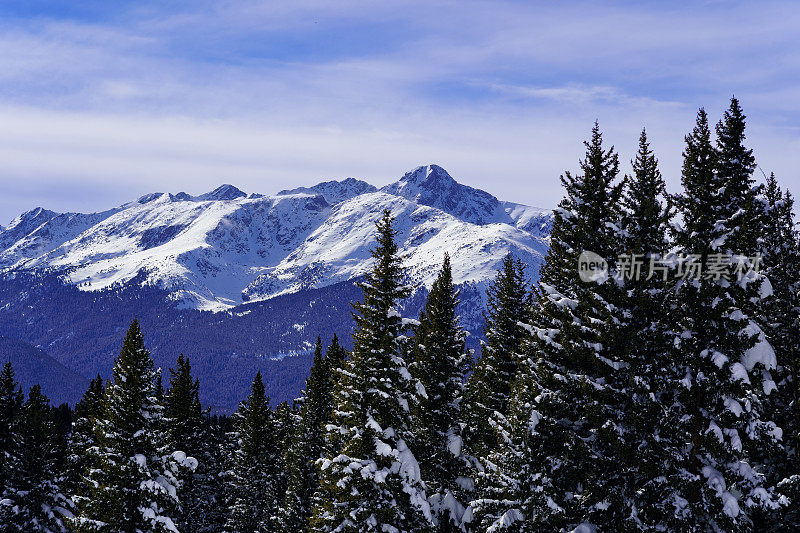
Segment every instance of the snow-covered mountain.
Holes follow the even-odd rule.
[[[300,187],[293,189],[280,191],[277,195],[287,195],[303,193],[308,194],[321,194],[330,205],[336,204],[364,193],[377,191],[376,187],[366,182],[351,177],[341,181],[334,180],[322,182],[311,187]]]
[[[93,291],[135,279],[164,288],[182,307],[206,310],[226,310],[236,305],[345,281],[363,275],[371,265],[369,251],[373,245],[374,223],[387,208],[397,217],[398,238],[413,282],[430,286],[446,251],[451,255],[456,283],[484,284],[493,277],[502,258],[510,251],[534,268],[543,260],[552,216],[549,211],[499,200],[489,193],[457,183],[441,166],[421,166],[381,189],[352,178],[284,191],[274,195],[248,194],[229,184],[202,195],[154,193],[105,212],[91,214],[57,213],[40,208],[22,214],[5,227],[0,227],[0,271],[17,270],[63,269],[68,279],[82,290]]]

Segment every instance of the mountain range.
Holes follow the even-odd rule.
[[[271,372],[274,400],[292,399],[301,389],[309,358],[308,352],[316,336],[338,334],[347,345],[351,323],[348,301],[359,296],[355,283],[371,268],[375,223],[387,208],[396,218],[397,239],[405,259],[409,283],[419,288],[404,306],[406,314],[417,313],[447,251],[451,256],[455,281],[462,287],[462,318],[475,339],[480,338],[484,292],[504,256],[511,252],[529,266],[529,275],[534,277],[547,249],[552,212],[501,200],[484,191],[460,184],[438,165],[420,166],[382,188],[351,178],[264,195],[225,185],[197,197],[184,193],[154,193],[100,213],[58,213],[40,207],[24,213],[0,229],[0,335],[33,346],[70,371],[84,377],[108,371],[125,322],[138,315],[146,333],[152,321],[150,345],[157,362],[166,367],[179,352],[193,353],[208,384],[209,403],[228,410],[246,393],[247,373],[259,368]],[[112,318],[98,309],[116,305],[113,323],[104,323]]]

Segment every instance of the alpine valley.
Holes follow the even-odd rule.
[[[274,195],[248,194],[229,184],[202,195],[155,193],[97,214],[58,213],[40,207],[22,214],[0,230],[0,356],[27,370],[20,378],[24,387],[40,381],[50,396],[74,403],[96,373],[107,377],[126,328],[135,315],[139,320],[157,365],[167,369],[181,352],[189,357],[202,385],[204,403],[226,413],[244,396],[256,371],[261,370],[273,401],[291,400],[301,392],[311,361],[311,350],[318,334],[327,343],[334,333],[348,346],[352,324],[350,302],[360,299],[359,279],[371,266],[376,222],[387,208],[394,216],[410,284],[420,288],[404,303],[403,316],[416,317],[446,252],[451,255],[454,279],[461,289],[462,322],[470,333],[473,348],[481,338],[485,289],[508,252],[526,263],[533,279],[547,249],[552,212],[500,200],[489,193],[457,183],[441,166],[420,166],[382,189],[353,178],[282,191]]]

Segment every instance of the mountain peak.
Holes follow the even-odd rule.
[[[21,218],[29,220],[39,218],[51,218],[57,215],[58,213],[45,209],[41,207],[37,207],[22,214]]]
[[[155,200],[163,195],[165,193],[155,192],[144,195],[137,199],[137,203],[142,204],[146,204],[150,202]]]
[[[482,190],[473,188],[459,183],[443,168],[434,164],[424,166],[420,166],[405,174],[397,181],[382,188],[381,191],[407,198],[420,204],[438,208],[465,221],[481,225],[497,221],[497,213],[500,206],[499,201],[492,195]]]
[[[197,197],[198,200],[204,201],[209,200],[213,201],[228,200],[235,200],[235,199],[247,196],[246,193],[234,186],[229,184],[224,184],[210,192],[204,194]]]
[[[20,215],[10,222],[8,226],[4,227],[0,227],[0,250],[4,249],[10,246],[18,240],[28,235],[50,220],[60,214],[40,207],[37,207]]]
[[[427,186],[435,186],[444,183],[457,183],[444,168],[434,164],[429,165],[420,166],[405,174],[399,181],[406,183],[412,183],[420,185],[424,184]]]
[[[28,226],[35,223],[36,224],[43,223],[60,214],[40,207],[35,208],[23,213],[13,220],[6,229],[10,229],[22,225]]]

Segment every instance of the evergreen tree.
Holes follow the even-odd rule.
[[[529,335],[520,324],[529,322],[531,301],[529,288],[525,278],[524,265],[509,254],[504,259],[496,278],[487,291],[487,310],[485,314],[484,333],[486,340],[481,346],[482,354],[469,378],[465,394],[465,415],[467,423],[467,440],[470,448],[477,456],[485,457],[497,447],[497,436],[489,422],[498,414],[503,417],[507,411],[512,385],[517,374],[524,342]]]
[[[343,443],[340,452],[329,453],[320,461],[322,490],[327,497],[315,510],[312,525],[315,531],[369,532],[388,531],[403,532],[424,531],[431,527],[433,521],[416,459],[409,446],[415,439],[408,422],[410,407],[416,399],[413,382],[402,356],[404,326],[396,307],[409,292],[402,282],[402,267],[390,213],[388,209],[377,224],[378,245],[371,253],[376,263],[362,284],[363,301],[356,304],[354,316],[356,324],[353,351],[340,375],[335,394],[333,420],[327,434],[330,441]]]
[[[66,487],[67,493],[76,496],[87,496],[82,490],[84,486],[84,481],[91,467],[89,462],[91,455],[88,451],[97,444],[93,429],[95,419],[103,412],[104,383],[102,378],[99,374],[90,381],[88,389],[76,404],[74,412],[74,420],[69,441],[69,454],[67,464],[67,474]]]
[[[649,254],[659,254],[666,251],[668,245],[667,230],[671,215],[671,206],[666,204],[664,200],[668,197],[664,180],[658,168],[658,161],[650,147],[646,132],[643,128],[640,135],[637,154],[632,163],[633,175],[626,178],[626,184],[621,201],[623,209],[622,219],[623,223],[622,242],[619,248],[625,252],[643,255],[645,259],[649,259]],[[633,277],[627,281],[638,281],[642,280],[654,283],[658,282],[657,278],[646,279],[647,276]]]
[[[458,291],[454,285],[449,255],[445,254],[442,268],[432,287],[414,330],[413,363],[409,365],[412,374],[422,386],[425,393],[414,406],[413,414],[416,436],[415,451],[420,460],[421,473],[428,489],[429,499],[438,522],[438,531],[445,532],[460,530],[463,515],[468,499],[465,489],[471,486],[470,470],[473,462],[466,455],[462,437],[463,427],[462,403],[466,378],[470,364],[470,356],[465,347],[466,334],[460,325],[456,309],[458,305]]]
[[[201,445],[204,422],[204,414],[199,398],[199,380],[192,377],[190,360],[181,354],[177,360],[176,369],[169,368],[169,389],[165,392],[164,415],[169,440],[172,445],[185,449]]]
[[[179,529],[184,533],[215,531],[221,528],[224,516],[222,512],[222,500],[219,496],[222,486],[219,478],[220,466],[211,445],[207,417],[207,413],[202,408],[199,398],[199,381],[192,377],[190,360],[181,354],[177,361],[177,369],[169,369],[169,389],[165,392],[164,417],[169,449],[179,450],[199,461],[195,471],[184,471],[178,476],[181,484],[181,511],[176,521]]]
[[[285,503],[289,486],[290,468],[290,461],[293,461],[294,438],[298,429],[299,417],[298,407],[289,405],[285,400],[277,406],[274,413],[275,429],[274,429],[278,444],[278,457],[277,474],[275,480],[277,498],[275,510],[272,517],[272,528],[275,532],[284,530]]]
[[[745,116],[738,100],[734,96],[722,119],[716,126],[716,173],[720,181],[724,182],[724,188],[714,191],[721,197],[723,210],[720,214],[725,216],[717,222],[723,222],[725,247],[730,250],[744,254],[754,254],[760,250],[758,243],[763,221],[763,206],[758,196],[761,187],[756,187],[752,174],[756,167],[753,151],[745,146]],[[716,250],[724,245],[719,241],[712,244]]]
[[[670,247],[667,236],[671,212],[664,181],[658,169],[658,162],[650,147],[645,130],[640,135],[638,152],[632,164],[633,175],[627,178],[622,200],[623,212],[621,248],[629,259],[626,273],[618,262],[618,282],[622,287],[610,336],[620,360],[624,360],[627,366],[618,370],[625,391],[620,428],[623,432],[623,447],[616,457],[619,474],[615,488],[620,494],[624,510],[611,517],[614,522],[603,525],[634,531],[646,529],[674,504],[671,500],[663,500],[661,465],[670,458],[664,456],[663,436],[659,429],[663,424],[665,410],[662,401],[664,378],[670,371],[668,324],[672,322],[671,280],[653,267],[663,266],[664,255]]]
[[[20,387],[15,378],[15,374],[11,362],[6,362],[0,374],[0,487],[5,487],[11,469],[10,462],[11,453],[15,448],[15,437],[24,401],[24,396]]]
[[[319,476],[316,461],[323,457],[325,446],[325,428],[331,421],[331,411],[333,403],[334,375],[341,367],[344,360],[343,351],[338,342],[336,335],[323,358],[321,337],[317,339],[312,367],[303,396],[297,401],[301,406],[293,437],[287,450],[286,465],[288,472],[288,485],[281,522],[286,533],[304,531],[308,528],[313,509],[314,496],[319,483]]]
[[[53,409],[37,384],[31,389],[22,409],[16,437],[10,457],[10,470],[3,497],[3,505],[11,509],[2,519],[6,527],[11,526],[11,530],[52,533],[65,531],[64,516],[71,516],[66,499],[59,487],[63,479],[59,466],[65,451],[54,422]]]
[[[153,360],[145,347],[138,321],[134,320],[129,329],[112,371],[112,380],[107,385],[101,414],[94,419],[93,430],[97,444],[89,449],[91,469],[82,495],[76,497],[77,513],[71,525],[77,532],[146,531],[171,531],[175,529],[174,517],[178,515],[179,503],[177,492],[178,482],[176,476],[182,468],[192,468],[194,460],[181,452],[167,453],[163,431],[162,408],[156,401],[158,371],[154,367]]]
[[[764,193],[764,200],[767,208],[765,214],[763,256],[765,274],[769,280],[773,293],[765,302],[762,310],[764,330],[777,355],[777,368],[773,376],[778,388],[767,395],[764,411],[775,414],[775,421],[783,431],[781,446],[769,450],[762,456],[770,483],[779,484],[780,491],[795,501],[800,498],[800,385],[798,378],[800,374],[800,239],[794,219],[794,199],[789,192],[782,192],[774,175],[769,175]],[[764,517],[765,529],[776,531],[800,527],[800,512],[795,505],[789,505],[785,513],[767,512]]]
[[[607,274],[588,284],[579,280],[578,257],[584,251],[592,251],[613,267],[619,249],[622,183],[617,181],[619,166],[617,153],[605,149],[596,123],[578,176],[566,172],[561,181],[567,193],[555,213],[550,250],[541,271],[531,330],[533,334],[513,390],[507,417],[498,419],[497,429],[503,446],[488,457],[484,473],[478,478],[481,497],[471,505],[481,529],[525,531],[557,531],[584,523],[609,524],[621,521],[617,514],[626,512],[618,488],[624,479],[616,467],[622,445],[625,398],[623,386],[627,364],[615,350],[615,338],[609,335],[619,317],[615,305],[620,301],[620,288]]]
[[[750,195],[752,164],[742,143],[744,139],[744,117],[738,110],[738,102],[734,101],[719,128],[718,150],[712,146],[706,113],[701,108],[694,131],[687,137],[682,178],[684,192],[678,203],[684,224],[675,235],[685,254],[693,254],[703,274],[700,278],[685,276],[675,287],[676,319],[672,325],[672,370],[667,377],[665,404],[669,409],[662,430],[671,437],[661,443],[673,456],[664,466],[663,498],[672,500],[673,505],[658,522],[660,526],[681,530],[712,529],[730,531],[751,529],[754,510],[776,506],[770,487],[750,459],[759,454],[758,450],[774,446],[779,431],[765,413],[763,395],[775,385],[769,373],[775,366],[775,354],[758,326],[746,313],[761,299],[761,277],[753,272],[727,280],[724,276],[708,275],[718,263],[730,268],[726,254],[753,255],[758,249],[733,248],[752,244],[748,228],[740,223]]]
[[[274,414],[269,405],[269,399],[266,395],[261,373],[258,372],[252,384],[250,393],[247,399],[241,403],[233,418],[236,434],[236,446],[231,459],[232,468],[229,474],[229,513],[224,531],[235,533],[253,532],[258,533],[277,531],[277,527],[275,522],[282,494],[279,485],[281,476],[280,467],[281,443]]]
[[[331,370],[328,374],[329,383],[329,387],[332,392],[334,390],[338,373],[344,368],[346,360],[348,356],[347,350],[343,347],[341,345],[336,334],[334,333],[331,343],[328,348],[325,355],[326,366]]]

